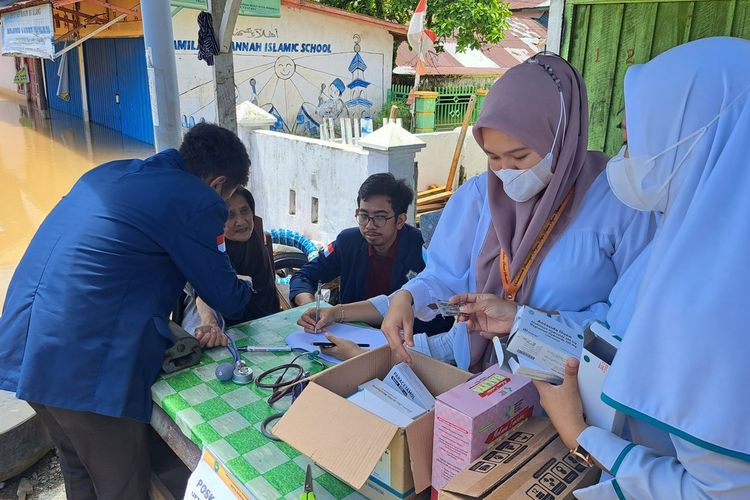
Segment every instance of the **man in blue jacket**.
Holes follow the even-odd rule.
[[[292,277],[290,285],[290,301],[299,306],[314,301],[318,283],[326,283],[340,276],[340,303],[345,304],[362,301],[383,294],[388,295],[397,290],[412,277],[424,269],[423,250],[423,239],[420,231],[406,223],[408,208],[414,197],[412,189],[402,180],[397,180],[391,173],[373,174],[362,184],[358,193],[355,217],[359,227],[343,230],[316,259],[306,264]],[[430,333],[443,332],[450,328],[452,321],[439,317],[430,323],[414,322],[418,331]]]
[[[169,149],[147,159],[115,161],[100,166],[84,174],[41,224],[11,279],[0,324],[0,389],[16,392],[18,398],[28,401],[48,428],[60,455],[68,499],[143,499],[146,495],[150,472],[147,450],[147,432],[152,408],[151,389],[171,340],[167,317],[187,280],[207,303],[230,317],[240,316],[251,297],[251,287],[236,276],[223,249],[223,226],[228,214],[225,202],[239,185],[247,183],[250,161],[243,143],[231,132],[214,125],[200,124],[188,132],[179,151]]]

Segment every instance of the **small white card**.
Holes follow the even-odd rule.
[[[219,459],[208,448],[204,447],[198,465],[189,478],[183,500],[209,500],[230,499],[249,500],[253,498],[247,490],[233,475]]]

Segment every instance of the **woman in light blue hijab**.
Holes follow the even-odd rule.
[[[612,292],[612,301],[625,300],[613,329],[624,328],[624,338],[603,386],[602,400],[629,417],[632,442],[584,422],[576,378],[578,361],[569,359],[564,384],[557,386],[537,382],[543,405],[565,444],[613,476],[602,483],[576,492],[578,499],[635,498],[640,499],[713,498],[750,499],[750,327],[747,298],[750,294],[750,266],[747,258],[750,242],[750,41],[730,38],[708,38],[671,49],[647,64],[632,67],[625,76],[625,93],[629,157],[607,165],[608,180],[615,195],[629,207],[662,214],[662,223],[646,252],[629,269]]]
[[[750,343],[746,299],[750,290],[750,267],[746,261],[750,242],[750,162],[750,41],[728,38],[715,38],[696,41],[671,50],[645,65],[631,69],[625,79],[625,92],[630,160],[608,167],[608,179],[617,198],[633,208],[664,213],[663,222],[653,242],[633,313],[622,345],[604,383],[602,400],[634,419],[669,435],[675,456],[660,457],[649,448],[630,444],[599,429],[587,428],[576,440],[615,476],[610,486],[628,498],[705,497],[750,498],[750,401],[747,385],[750,380]],[[581,494],[578,498],[601,498],[606,483]]]

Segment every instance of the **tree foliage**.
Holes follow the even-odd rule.
[[[478,49],[483,45],[497,43],[503,39],[504,32],[508,27],[507,20],[511,14],[507,3],[501,0],[428,0],[427,9],[426,26],[438,36],[439,42],[449,38],[455,39],[459,51],[469,48]],[[407,25],[419,0],[319,0],[323,4]]]

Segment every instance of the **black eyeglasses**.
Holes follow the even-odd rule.
[[[388,217],[381,215],[371,216],[364,214],[358,214],[354,217],[360,227],[365,227],[369,224],[370,220],[376,228],[380,228],[384,226],[389,220],[396,217],[395,213],[393,216]]]

